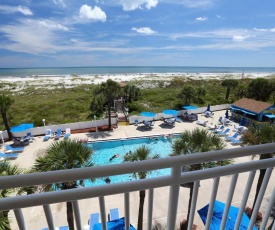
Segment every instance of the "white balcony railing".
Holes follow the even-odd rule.
[[[275,147],[275,143],[238,148],[173,157],[159,159],[141,162],[126,163],[119,165],[111,165],[69,170],[3,177],[0,178],[0,190],[10,188],[55,183],[55,182],[76,180],[90,178],[109,177],[107,176],[126,174],[142,171],[150,171],[165,168],[171,168],[170,175],[162,176],[140,180],[136,180],[120,183],[109,184],[96,186],[28,195],[0,199],[0,210],[13,210],[20,230],[29,229],[28,224],[23,215],[22,209],[35,206],[43,206],[45,215],[49,229],[54,229],[54,225],[50,204],[69,201],[73,201],[74,215],[77,230],[83,229],[84,224],[81,219],[81,213],[78,203],[80,200],[99,197],[101,220],[103,224],[103,229],[107,230],[106,219],[105,197],[109,195],[120,194],[124,194],[124,211],[126,223],[125,229],[129,230],[130,218],[130,197],[128,193],[143,190],[149,190],[146,229],[151,229],[153,221],[153,215],[154,189],[168,186],[170,187],[166,205],[167,207],[166,224],[168,230],[172,230],[177,229],[177,214],[179,203],[179,198],[180,184],[191,182],[195,182],[193,193],[193,197],[189,219],[189,229],[191,229],[195,213],[197,200],[200,194],[199,182],[208,179],[214,178],[210,200],[206,200],[205,203],[210,203],[209,208],[208,216],[205,229],[209,229],[210,221],[212,217],[213,205],[216,198],[220,178],[226,176],[231,176],[230,185],[226,195],[226,210],[231,204],[239,174],[245,173],[249,174],[243,191],[239,207],[240,209],[234,229],[239,229],[241,215],[246,207],[249,194],[251,190],[252,183],[258,180],[255,174],[258,169],[267,169],[256,204],[251,217],[248,229],[252,229],[261,206],[264,197],[269,197],[269,202],[266,206],[260,229],[265,229],[275,199],[274,178],[273,169],[275,165],[275,158],[271,159],[248,161],[227,166],[190,172],[182,172],[181,166],[225,159],[243,157],[258,154],[274,152]],[[225,211],[221,228],[222,229],[228,214]]]

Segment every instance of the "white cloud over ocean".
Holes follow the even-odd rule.
[[[101,8],[96,6],[93,8],[90,6],[85,4],[80,7],[79,14],[80,18],[85,20],[89,20],[100,21],[105,22],[107,17],[104,11],[101,10]]]
[[[138,9],[142,9],[144,7],[150,10],[152,8],[157,6],[158,2],[158,0],[121,0],[119,1],[125,11],[130,11]]]
[[[28,7],[22,6],[14,6],[0,5],[0,12],[8,14],[16,13],[20,13],[24,15],[30,16],[34,14],[32,12]]]
[[[137,28],[133,27],[132,30],[137,32],[137,33],[149,35],[154,34],[157,32],[155,31],[154,31],[150,28],[149,27],[145,27]]]

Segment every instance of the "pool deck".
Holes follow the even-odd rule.
[[[191,130],[197,127],[204,129],[208,129],[193,122],[176,122],[175,126],[168,126],[162,121],[155,121],[153,128],[148,130],[143,124],[137,125],[120,126],[112,131],[104,131],[89,133],[83,133],[71,134],[70,139],[87,139],[91,141],[126,138],[146,136],[163,135],[167,135],[175,133],[180,133],[186,130]],[[40,137],[34,137],[34,141],[27,146],[17,159],[11,161],[12,164],[17,164],[23,168],[31,168],[35,160],[54,140],[50,139],[44,143],[43,136]],[[161,223],[166,220],[169,188],[157,188],[154,193],[154,202],[153,219]],[[35,230],[47,227],[46,221],[42,207],[33,207],[22,210],[27,224],[28,229]],[[79,201],[83,226],[88,223],[89,214],[99,212],[99,202],[97,198]],[[197,210],[209,203],[212,187],[213,180],[205,180],[201,182],[197,204]],[[105,197],[106,210],[107,214],[111,208],[119,208],[120,217],[124,216],[124,194]],[[60,203],[51,205],[54,220],[57,226],[67,225],[66,218],[66,203]],[[186,217],[189,194],[188,188],[180,188],[179,204],[178,210],[178,219],[179,221]],[[130,212],[130,221],[136,228],[139,202],[139,195],[137,191],[130,194],[131,203]],[[240,174],[232,204],[237,206],[240,204],[244,187],[246,183],[248,173]],[[227,195],[230,182],[230,177],[221,177],[217,199],[221,201],[226,202]],[[215,111],[214,118],[207,118],[200,114],[198,120],[208,121],[208,124],[218,124],[218,120],[220,116],[224,117],[226,111]],[[12,221],[11,227],[14,230],[18,229],[13,212],[10,212],[10,217]],[[198,225],[198,229],[204,229],[202,222],[196,213],[194,223]],[[253,187],[250,194],[248,203],[250,206],[254,198],[255,186],[257,185],[253,182]],[[144,211],[144,220],[146,223],[147,217],[147,198],[146,196]],[[235,160],[236,163],[244,161],[251,160],[250,156]],[[226,148],[237,148],[241,146],[233,146],[226,141]],[[275,176],[271,176],[270,184],[275,184]],[[273,188],[267,188],[267,194],[270,195]],[[233,129],[233,125],[229,128]],[[147,229],[145,224],[144,229]],[[185,204],[184,206],[180,204]]]

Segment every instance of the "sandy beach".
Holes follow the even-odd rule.
[[[120,126],[112,132],[83,133],[73,134],[69,137],[73,139],[84,138],[88,138],[93,141],[104,139],[129,138],[133,137],[177,133],[181,132],[186,129],[194,129],[195,127],[206,128],[199,125],[194,122],[190,123],[188,122],[176,123],[175,127],[171,128],[163,128],[162,121],[156,121],[153,129],[144,131],[138,129],[136,125]],[[37,136],[32,143],[25,147],[25,149],[16,160],[11,160],[11,164],[17,164],[21,167],[26,168],[30,168],[33,164],[35,159],[55,140],[51,139],[45,143],[42,136]],[[168,187],[155,189],[155,195],[153,215],[153,220],[161,223],[165,223],[167,215],[167,208],[169,191]],[[47,226],[46,220],[43,211],[43,207],[30,207],[22,210],[29,229],[40,229]],[[88,221],[90,213],[99,212],[99,203],[97,198],[83,200],[79,202],[83,227]],[[198,209],[204,206],[209,202],[211,194],[213,179],[201,181],[201,184],[197,206]],[[52,204],[51,206],[56,226],[61,226],[66,225],[66,203],[60,203],[58,204]],[[120,216],[124,216],[124,198],[123,194],[116,195],[105,197],[106,210],[117,207],[119,210]],[[185,188],[181,188],[180,192],[178,212],[178,221],[186,218],[189,190]],[[247,179],[248,173],[244,173],[239,176],[237,187],[233,199],[232,204],[236,206],[240,205],[243,191]],[[133,191],[130,195],[131,202],[130,209],[130,219],[132,224],[136,227],[137,221],[139,193]],[[230,176],[221,178],[217,199],[224,202],[226,201],[227,193],[230,182]],[[272,191],[272,184],[275,185],[275,176],[272,176],[261,209],[262,212]],[[254,197],[256,183],[255,179],[247,205],[251,205]],[[203,224],[198,215],[196,213],[194,222],[198,225],[198,229],[203,229]],[[9,212],[12,222],[12,230],[18,229],[13,212]],[[217,123],[219,116],[224,116],[224,111],[216,111],[214,123]],[[235,163],[238,163],[251,160],[250,156],[236,159]],[[144,222],[146,225],[147,215],[147,200],[146,198],[144,212]],[[208,120],[210,124],[213,118],[207,118],[199,113],[199,120]],[[226,148],[237,148],[241,146],[233,146],[226,141]]]
[[[122,82],[126,83],[130,81],[155,81],[157,80],[170,82],[173,78],[178,77],[182,78],[187,81],[190,80],[213,80],[236,79],[243,79],[248,78],[252,79],[259,78],[272,78],[275,76],[274,73],[249,73],[245,74],[241,73],[234,73],[230,74],[226,73],[141,73],[137,74],[101,74],[79,75],[73,75],[75,74],[67,75],[40,75],[21,77],[10,76],[0,77],[0,83],[10,83],[11,85],[8,84],[4,86],[6,90],[16,91],[20,91],[29,86],[33,86],[37,89],[42,88],[49,88],[64,87],[71,88],[78,85],[91,84],[99,84],[106,81],[107,79],[111,79],[118,82]]]

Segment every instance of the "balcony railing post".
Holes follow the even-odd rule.
[[[124,201],[125,205],[124,203],[125,213],[125,230],[129,230],[130,228],[130,220],[129,215],[130,217],[130,201],[129,197],[130,199],[129,193],[125,193],[124,196]]]
[[[148,216],[147,229],[152,229],[152,223],[153,205],[154,189],[149,189],[148,204]]]
[[[273,206],[274,208],[275,196],[275,187],[273,187],[273,191],[271,196],[270,197],[268,205],[266,209],[266,211],[261,224],[260,229],[261,230],[265,230],[266,228],[267,223],[269,218],[270,215],[271,217],[271,213]],[[275,222],[273,224],[274,226],[273,227],[275,228]]]
[[[14,212],[18,225],[19,229],[22,230],[27,230],[25,223],[23,214],[21,209],[15,209]]]
[[[223,215],[221,224],[220,228],[223,229],[225,229],[225,227],[227,220],[228,214],[231,204],[237,181],[238,178],[238,174],[234,174],[232,177],[230,185],[228,194],[226,204]]]
[[[242,198],[241,205],[240,204],[238,215],[235,223],[234,230],[238,230],[241,222],[242,218],[246,203],[247,203],[248,198],[253,182],[256,172],[255,170],[250,172],[248,178],[244,193]]]
[[[103,230],[107,230],[108,229],[107,226],[106,214],[105,201],[104,197],[100,196],[102,197],[99,197],[100,212],[101,214],[101,221]]]
[[[176,220],[178,204],[179,191],[180,187],[179,181],[181,173],[181,166],[176,166],[172,168],[171,175],[174,182],[173,185],[170,186],[169,201],[167,220],[167,230],[172,230],[176,229],[175,224],[176,226]]]
[[[55,230],[53,219],[51,210],[50,205],[43,205],[44,212],[46,217],[47,223],[50,230]]]
[[[263,180],[258,196],[254,207],[253,210],[250,220],[249,227],[248,225],[248,230],[251,230],[253,227],[257,217],[258,211],[260,207],[260,205],[262,201],[266,188],[272,172],[273,168],[268,168],[265,173]]]
[[[195,209],[196,209],[197,200],[198,192],[200,184],[200,181],[195,181],[194,184],[193,192],[192,197],[190,212],[189,216],[188,225],[188,230],[192,230],[194,218]]]
[[[81,221],[80,213],[78,201],[72,201],[73,208],[75,220],[76,222],[76,226],[78,230],[82,230],[82,226]]]
[[[214,177],[214,182],[212,187],[212,191],[209,205],[208,210],[207,216],[207,220],[205,226],[205,230],[211,229],[210,228],[211,220],[212,220],[214,204],[215,202],[218,189],[218,188],[220,177],[216,177],[215,179]]]

